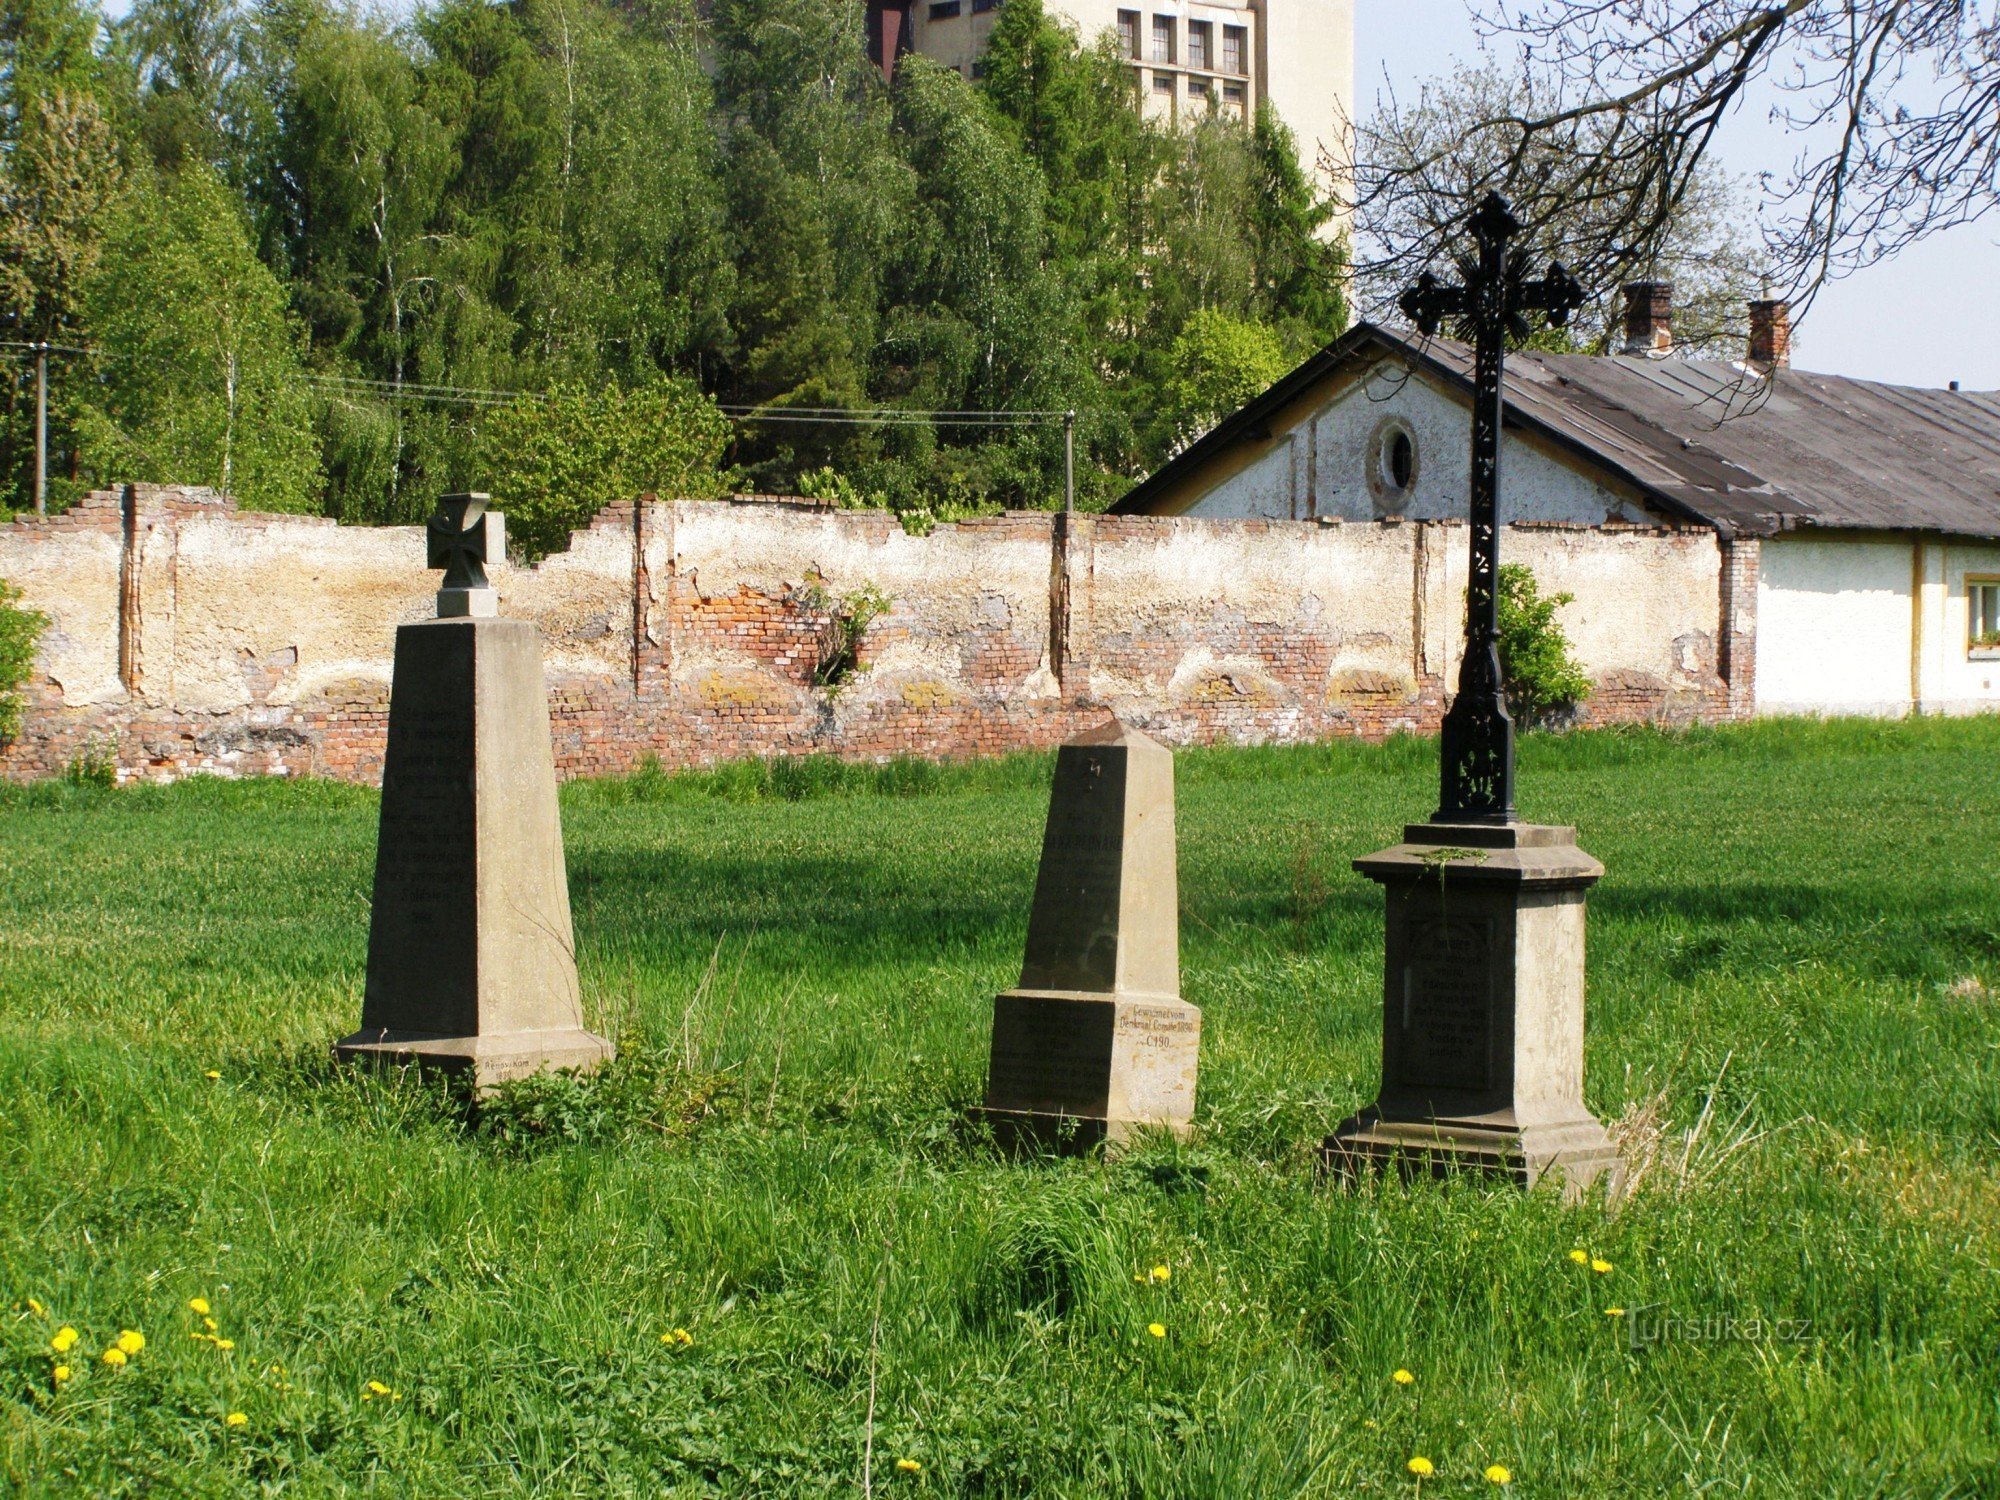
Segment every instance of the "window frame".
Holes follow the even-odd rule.
[[[1172,66],[1177,62],[1177,17],[1155,13],[1152,17],[1150,36],[1150,63]]]
[[[1982,624],[1986,633],[2000,633],[2000,574],[1967,574],[1964,581],[1967,610],[1967,631],[1966,642],[1969,655],[1982,659],[2000,658],[2000,639],[1981,642]],[[1982,610],[1982,594],[1987,600]]]

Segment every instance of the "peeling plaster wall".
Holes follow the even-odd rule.
[[[613,505],[538,567],[489,566],[505,613],[533,620],[543,632],[558,762],[567,775],[627,771],[649,754],[672,766],[767,754],[960,757],[1050,746],[1114,713],[1170,743],[1269,742],[1435,728],[1456,669],[1467,541],[1463,525],[1008,514],[906,535],[892,518],[795,500]],[[51,618],[22,740],[0,751],[0,772],[14,778],[56,773],[84,748],[114,746],[123,775],[166,779],[195,772],[379,777],[396,627],[432,613],[434,586],[421,528],[351,529],[312,519],[244,514],[206,492],[139,486],[97,495],[61,517],[0,527],[0,571]],[[1578,595],[1563,619],[1601,690],[1586,710],[1591,720],[1722,718],[1733,700],[1718,671],[1719,549],[1710,533],[1525,526],[1508,530],[1506,555],[1532,564],[1548,588]],[[868,586],[893,601],[861,638],[857,671],[831,689],[816,680],[838,638],[829,610]]]

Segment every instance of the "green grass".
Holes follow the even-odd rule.
[[[1190,752],[1179,763],[1184,992],[1206,1015],[1197,1138],[1104,1161],[1010,1163],[961,1124],[980,1092],[992,995],[1016,977],[1051,762],[1035,756],[962,768],[746,767],[567,788],[568,851],[587,1005],[633,1056],[600,1086],[535,1091],[477,1127],[428,1088],[334,1074],[322,1056],[359,1016],[376,797],[335,784],[210,783],[121,791],[51,785],[0,792],[0,1463],[26,1494],[856,1495],[871,1430],[875,1493],[1085,1497],[1411,1495],[1410,1456],[1434,1462],[1424,1495],[1474,1495],[1502,1462],[1518,1495],[1985,1496],[2000,1485],[2000,722],[1991,720],[1580,735],[1523,746],[1523,815],[1572,822],[1610,872],[1592,898],[1588,1097],[1603,1117],[1658,1118],[1660,1162],[1621,1210],[1462,1183],[1315,1188],[1310,1148],[1373,1092],[1379,1045],[1380,893],[1346,867],[1435,804],[1432,745]],[[1653,1305],[1687,1320],[1735,1317],[1739,1335],[1632,1347],[1604,1307]],[[63,1323],[81,1330],[71,1382],[53,1391],[47,1339]],[[192,1296],[207,1296],[232,1353],[189,1338]],[[96,1357],[126,1327],[149,1343],[122,1373]],[[1806,1325],[1798,1339],[1742,1337],[1751,1319]],[[1572,1247],[1613,1262],[1606,1276],[1571,1263]]]

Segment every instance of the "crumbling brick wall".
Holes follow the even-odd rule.
[[[763,496],[722,502],[647,501],[610,507],[538,567],[491,567],[503,612],[535,620],[544,636],[557,757],[565,775],[625,772],[649,755],[672,767],[778,753],[959,758],[1048,746],[1112,712],[1170,744],[1289,741],[1434,729],[1458,665],[1466,533],[1457,523],[1311,523],[1009,514],[907,535],[891,516]],[[319,519],[247,514],[206,491],[134,485],[96,494],[63,515],[0,526],[0,571],[51,619],[20,740],[0,751],[0,774],[19,779],[57,773],[91,747],[114,753],[123,776],[314,774],[371,782],[380,777],[395,626],[432,614],[434,585],[419,528],[352,529]],[[1728,559],[1709,532],[1525,526],[1508,530],[1504,551],[1577,599],[1563,618],[1598,686],[1588,720],[1715,720],[1750,712],[1740,554]],[[893,601],[860,641],[859,670],[831,687],[816,683],[830,637],[826,604],[869,584]]]

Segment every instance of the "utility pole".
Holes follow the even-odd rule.
[[[1074,438],[1077,413],[1072,409],[1064,413],[1065,471],[1065,514],[1074,514]]]
[[[34,498],[37,516],[46,516],[47,424],[47,361],[50,346],[45,339],[35,344],[37,389],[36,399]]]

